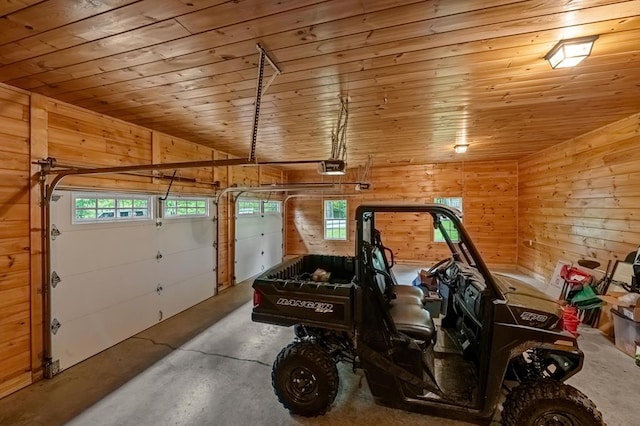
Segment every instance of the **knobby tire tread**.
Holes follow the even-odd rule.
[[[309,341],[293,342],[287,346],[279,353],[274,363],[272,373],[272,385],[280,403],[293,414],[309,417],[318,416],[325,414],[331,406],[337,395],[339,384],[339,377],[335,363],[327,353],[319,346]],[[325,373],[324,377],[327,381],[327,386],[329,390],[329,395],[326,395],[327,402],[321,407],[311,410],[310,409],[302,410],[298,409],[290,404],[277,385],[276,371],[279,365],[287,359],[296,357],[301,357],[319,366],[321,370]]]
[[[583,426],[605,426],[602,415],[591,400],[587,396],[577,389],[570,386],[554,380],[536,380],[538,381],[527,382],[520,385],[509,393],[503,406],[502,419],[503,426],[527,426],[522,421],[523,414],[535,404],[543,401],[556,400],[561,400],[566,401],[575,408],[581,410],[589,419],[589,423]]]

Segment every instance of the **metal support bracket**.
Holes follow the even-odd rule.
[[[56,271],[53,271],[51,275],[51,287],[56,288],[57,284],[61,282],[62,281]]]
[[[55,335],[61,326],[62,325],[55,317],[52,321],[51,326],[51,332]]]
[[[46,378],[51,378],[60,372],[60,369],[59,360],[54,360],[56,361],[49,361],[45,363],[44,368],[44,374]]]
[[[52,225],[51,227],[50,236],[51,234],[51,239],[54,240],[59,236],[61,235],[61,233],[56,226],[57,225]]]
[[[257,135],[261,100],[263,95],[275,79],[281,72],[279,68],[269,56],[265,49],[258,43],[256,46],[259,52],[258,74],[256,86],[256,93],[254,115],[253,121],[252,138],[249,159],[250,162],[256,162],[255,152],[257,141]],[[263,85],[264,71],[264,64],[266,60],[274,71],[274,73],[266,84]]]

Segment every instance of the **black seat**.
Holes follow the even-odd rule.
[[[426,303],[427,297],[422,289],[418,287],[407,285],[401,285],[395,284],[393,287],[393,292],[397,299],[402,299],[410,301],[417,300],[423,305]]]
[[[390,314],[395,324],[398,331],[405,334],[414,339],[423,341],[428,344],[434,341],[435,331],[434,323],[428,311],[417,305],[407,304],[393,304],[389,309]]]
[[[415,298],[411,299],[405,297],[405,299],[391,297],[390,276],[386,271],[377,267],[378,266],[384,267],[384,263],[380,264],[380,259],[375,256],[374,252],[377,248],[370,245],[365,245],[368,268],[370,272],[371,284],[371,288],[376,296],[380,306],[384,311],[384,316],[393,323],[397,331],[406,335],[415,340],[424,342],[424,344],[429,345],[436,342],[435,326],[429,313],[423,306],[420,299]]]
[[[389,281],[388,285],[390,285],[393,298],[398,302],[395,303],[409,303],[414,304],[417,300],[421,305],[425,304],[427,297],[424,293],[423,290],[417,287],[406,285],[399,285]],[[383,272],[390,277],[392,276],[385,258],[383,250],[378,246],[374,246],[372,250],[372,259],[374,268]]]

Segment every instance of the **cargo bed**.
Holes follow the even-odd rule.
[[[252,320],[284,326],[289,326],[299,324],[311,326],[315,325],[338,330],[350,330],[353,326],[353,310],[356,285],[353,281],[355,274],[355,261],[353,257],[343,256],[306,255],[289,260],[267,271],[254,280],[255,298],[262,298],[258,304],[255,300]],[[314,274],[319,268],[331,274],[326,281],[313,281]]]

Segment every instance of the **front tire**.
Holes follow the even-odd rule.
[[[338,372],[335,364],[327,352],[317,345],[309,341],[303,341],[290,344],[281,351],[274,362],[272,373],[272,384],[279,401],[293,414],[304,416],[317,416],[326,413],[335,399],[338,390],[339,380]]]
[[[504,426],[551,426],[555,425],[564,426],[600,426],[604,425],[601,413],[596,408],[594,403],[580,391],[563,383],[551,380],[540,380],[520,385],[510,392],[503,406],[502,421]]]

